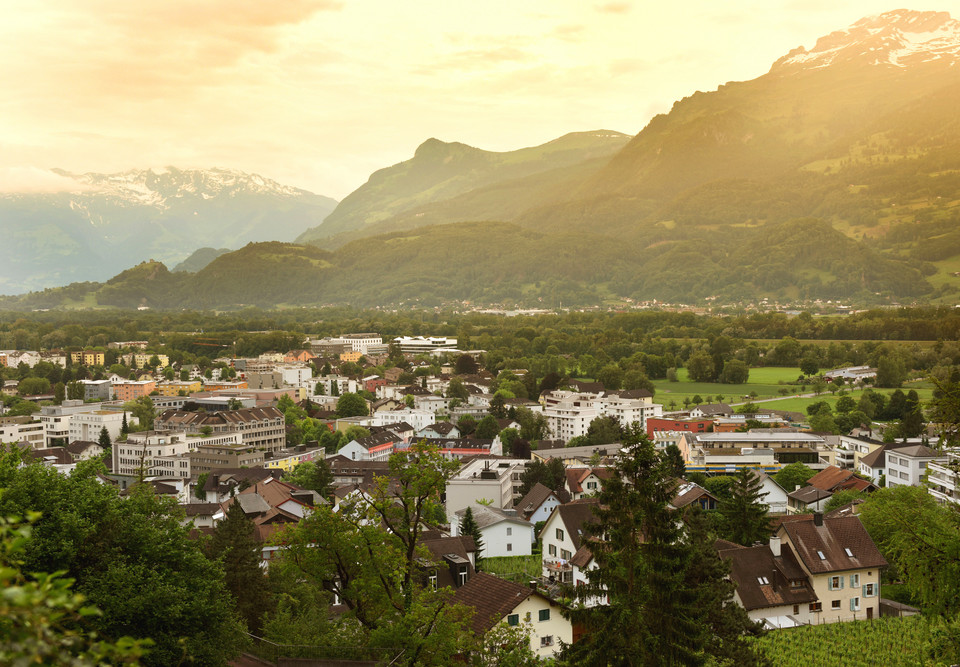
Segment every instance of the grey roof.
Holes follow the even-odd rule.
[[[239,503],[245,514],[265,513],[271,509],[270,505],[263,497],[256,493],[243,493],[237,495],[234,499]]]
[[[470,506],[472,510],[474,519],[480,529],[505,521],[531,526],[533,525],[517,514],[515,510],[508,510],[487,506],[474,504]],[[466,508],[456,511],[457,516],[462,518],[466,512]]]

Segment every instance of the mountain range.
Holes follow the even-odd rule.
[[[256,243],[191,265],[195,273],[172,273],[157,263],[142,264],[102,285],[74,286],[5,300],[5,305],[163,305],[165,301],[195,307],[343,303],[356,305],[435,304],[451,300],[578,305],[625,298],[637,300],[844,299],[873,303],[913,300],[955,302],[960,285],[960,89],[960,24],[945,13],[900,10],[869,18],[821,38],[811,50],[790,50],[762,77],[685,97],[631,138],[608,130],[574,133],[540,146],[507,153],[492,153],[456,143],[427,140],[409,160],[373,173],[368,182],[344,199],[323,222],[300,225],[296,243]],[[192,247],[237,245],[212,241]]]
[[[336,200],[280,184],[257,175],[222,169],[182,170],[171,167],[110,174],[76,174],[54,169],[63,184],[63,191],[50,193],[0,193],[0,214],[5,240],[0,246],[0,292],[25,291],[82,280],[105,280],[132,264],[149,259],[173,263],[185,259],[193,249],[203,246],[226,246],[234,250],[247,243],[272,240],[291,241],[307,227],[321,222],[336,206]]]

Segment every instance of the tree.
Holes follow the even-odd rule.
[[[208,560],[197,542],[189,538],[182,511],[173,499],[157,497],[149,485],[137,485],[121,500],[115,487],[101,484],[97,474],[104,469],[99,461],[82,462],[69,477],[36,463],[19,468],[19,453],[0,454],[0,486],[6,490],[0,500],[0,516],[23,515],[29,510],[43,513],[33,526],[33,536],[23,553],[24,572],[64,572],[76,581],[75,589],[103,611],[103,616],[91,617],[90,624],[103,637],[118,637],[125,634],[152,639],[155,645],[142,661],[149,666],[193,662],[220,666],[239,653],[243,640],[242,625],[235,616],[220,564]]]
[[[799,462],[795,462],[782,467],[774,476],[775,481],[784,489],[789,493],[797,489],[807,486],[807,481],[815,474],[813,470],[804,464]]]
[[[597,567],[588,573],[588,584],[577,589],[581,599],[605,594],[609,604],[571,609],[568,617],[587,631],[579,642],[565,647],[562,658],[569,664],[604,664],[655,665],[700,664],[708,654],[719,657],[734,651],[752,655],[742,642],[744,633],[755,632],[756,627],[731,600],[733,589],[705,531],[685,531],[679,512],[669,506],[675,484],[656,452],[653,443],[646,438],[617,457],[612,477],[604,482],[594,513],[598,521],[585,527]],[[738,664],[759,663],[756,658]]]
[[[809,423],[812,432],[836,434],[840,432],[839,428],[834,418],[831,410],[829,404],[824,404],[816,413],[810,416]]]
[[[539,482],[553,491],[563,488],[566,480],[566,468],[560,459],[552,458],[545,462],[535,458],[527,466],[521,477],[521,486],[518,494],[523,497]]]
[[[98,438],[98,443],[105,451],[110,449],[111,445],[112,445],[109,433],[104,425],[102,426]]]
[[[226,587],[233,597],[237,612],[244,621],[250,633],[259,635],[262,617],[270,607],[270,596],[265,573],[260,564],[262,547],[256,535],[256,527],[244,512],[239,502],[234,501],[229,507],[225,517],[216,527],[207,548],[208,557],[223,564]]]
[[[837,491],[828,499],[824,505],[824,512],[829,512],[845,505],[855,500],[865,498],[866,494],[855,489],[842,489]]]
[[[336,410],[338,417],[364,416],[368,415],[368,406],[366,401],[358,394],[347,392],[338,398]]]
[[[472,537],[476,547],[475,558],[476,562],[475,567],[479,572],[481,564],[480,554],[483,548],[482,534],[472,512],[472,507],[468,506],[465,511],[459,530],[459,534]]]
[[[469,415],[462,415],[457,422],[457,427],[463,437],[472,435],[477,430],[477,423],[473,416]]]
[[[620,389],[623,381],[623,371],[617,364],[608,364],[601,369],[597,374],[596,378],[607,390],[611,391]]]
[[[316,382],[314,389],[314,395],[320,396],[325,395],[326,391],[324,382]]]
[[[586,436],[590,445],[598,445],[619,442],[622,436],[622,430],[619,421],[614,416],[597,416],[589,424]]]
[[[875,382],[878,387],[892,388],[901,386],[906,375],[906,371],[903,363],[899,357],[892,354],[886,354],[879,359],[877,367],[877,371]]]
[[[760,478],[750,469],[744,467],[739,469],[729,490],[729,496],[720,502],[718,510],[721,517],[721,537],[748,547],[755,542],[767,541],[770,531],[768,516],[769,506],[762,502],[767,493],[763,492]]]
[[[304,489],[315,491],[325,498],[329,496],[334,479],[328,464],[325,459],[321,458],[314,461],[307,461],[300,463],[283,476],[283,480]]]
[[[331,390],[330,394],[332,397],[336,397],[340,395],[340,391],[338,379],[334,378],[330,383]]]
[[[924,431],[924,420],[918,394],[915,390],[910,390],[907,395],[904,413],[899,425],[900,436],[905,439],[920,436]]]
[[[724,363],[722,371],[719,378],[719,382],[730,384],[744,384],[748,382],[749,378],[749,368],[746,363],[738,359],[730,359]]]
[[[460,378],[454,377],[449,381],[446,398],[457,398],[461,400],[467,400],[469,397],[469,392]]]
[[[503,390],[498,390],[493,396],[490,401],[489,409],[489,413],[498,419],[502,419],[506,417],[505,398]]]
[[[0,663],[11,665],[44,664],[79,665],[126,664],[137,663],[152,642],[148,640],[134,640],[127,636],[114,643],[101,639],[83,620],[102,614],[101,610],[73,590],[73,581],[60,573],[50,574],[43,572],[26,575],[21,568],[21,554],[30,543],[32,527],[29,522],[23,522],[15,517],[0,518],[0,589],[5,593],[0,599]]]
[[[472,375],[478,373],[479,367],[473,356],[468,354],[462,354],[457,357],[454,372],[458,375]]]
[[[676,444],[671,443],[663,450],[662,457],[667,474],[676,478],[683,478],[686,472],[685,463],[682,452]]]
[[[815,375],[819,370],[819,363],[815,356],[808,355],[803,357],[800,363],[800,369],[803,374],[807,376]]]
[[[498,436],[500,432],[499,425],[495,417],[488,414],[477,424],[475,434],[476,438],[492,440]]]
[[[699,406],[699,405],[703,404],[704,401],[701,395],[697,394],[696,394],[692,397],[691,401],[695,406]]]
[[[546,419],[542,413],[535,413],[529,409],[521,407],[516,409],[516,421],[521,424],[520,437],[528,441],[533,442],[545,439],[548,433],[548,428]]]
[[[930,403],[930,413],[931,421],[936,424],[939,431],[941,447],[955,447],[960,445],[960,382],[934,379],[935,386],[932,399]]]
[[[22,396],[31,396],[47,394],[51,393],[51,383],[47,378],[35,377],[27,377],[20,381],[17,391]]]
[[[66,398],[72,400],[84,400],[84,387],[79,381],[71,381],[66,386]]]
[[[124,440],[129,432],[129,426],[127,420],[127,414],[125,410],[123,413],[120,434],[121,432],[121,440]]]
[[[705,351],[701,350],[693,354],[687,361],[688,374],[691,380],[698,382],[709,382],[713,381],[715,373],[714,366],[714,362],[710,355]]]
[[[860,506],[859,515],[865,527],[881,552],[896,571],[913,598],[932,614],[955,614],[960,611],[960,511],[938,505],[936,501],[924,488],[898,485],[873,492]]]
[[[126,412],[130,412],[137,420],[139,430],[149,430],[153,428],[155,417],[155,408],[149,396],[142,396],[134,400],[125,403],[123,407]]]

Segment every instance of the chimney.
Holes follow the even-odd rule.
[[[776,558],[781,556],[781,539],[778,535],[774,534],[769,537],[769,547],[772,555]]]
[[[536,591],[537,589],[537,582],[534,580],[530,580],[528,583],[531,590]]]
[[[816,526],[823,526],[823,512],[814,512],[813,517],[815,527]]]

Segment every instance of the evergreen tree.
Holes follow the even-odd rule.
[[[473,537],[476,548],[475,557],[475,569],[480,572],[481,566],[481,558],[480,554],[484,546],[480,529],[473,515],[472,508],[468,506],[465,511],[463,519],[461,523],[460,530],[461,535]]]
[[[217,525],[207,549],[210,559],[222,561],[226,586],[234,598],[238,614],[245,621],[249,632],[256,635],[260,630],[262,617],[269,607],[270,599],[266,576],[260,565],[261,546],[255,535],[256,528],[244,512],[239,502],[234,501],[230,506],[224,519]]]
[[[572,609],[569,613],[571,620],[586,630],[582,640],[565,648],[563,658],[567,664],[692,665],[705,663],[707,656],[727,653],[726,643],[740,641],[741,634],[754,628],[728,604],[724,589],[724,573],[708,538],[685,530],[678,512],[670,507],[674,482],[648,438],[619,455],[612,477],[604,482],[595,511],[598,521],[585,527],[597,568],[589,572],[589,583],[580,590],[581,597],[606,595],[610,604]]]
[[[339,388],[339,384],[337,380],[333,380],[331,383],[331,397],[338,397],[340,394]]]
[[[126,412],[124,412],[122,417],[121,432],[121,436],[126,436],[129,432],[129,426],[127,421]]]
[[[729,496],[720,502],[718,510],[721,516],[722,538],[747,546],[767,540],[770,532],[768,515],[769,506],[762,502],[767,493],[763,493],[759,477],[751,469],[741,467],[729,489]]]
[[[105,426],[102,426],[99,434],[98,443],[105,451],[109,450],[112,444],[109,434]]]

